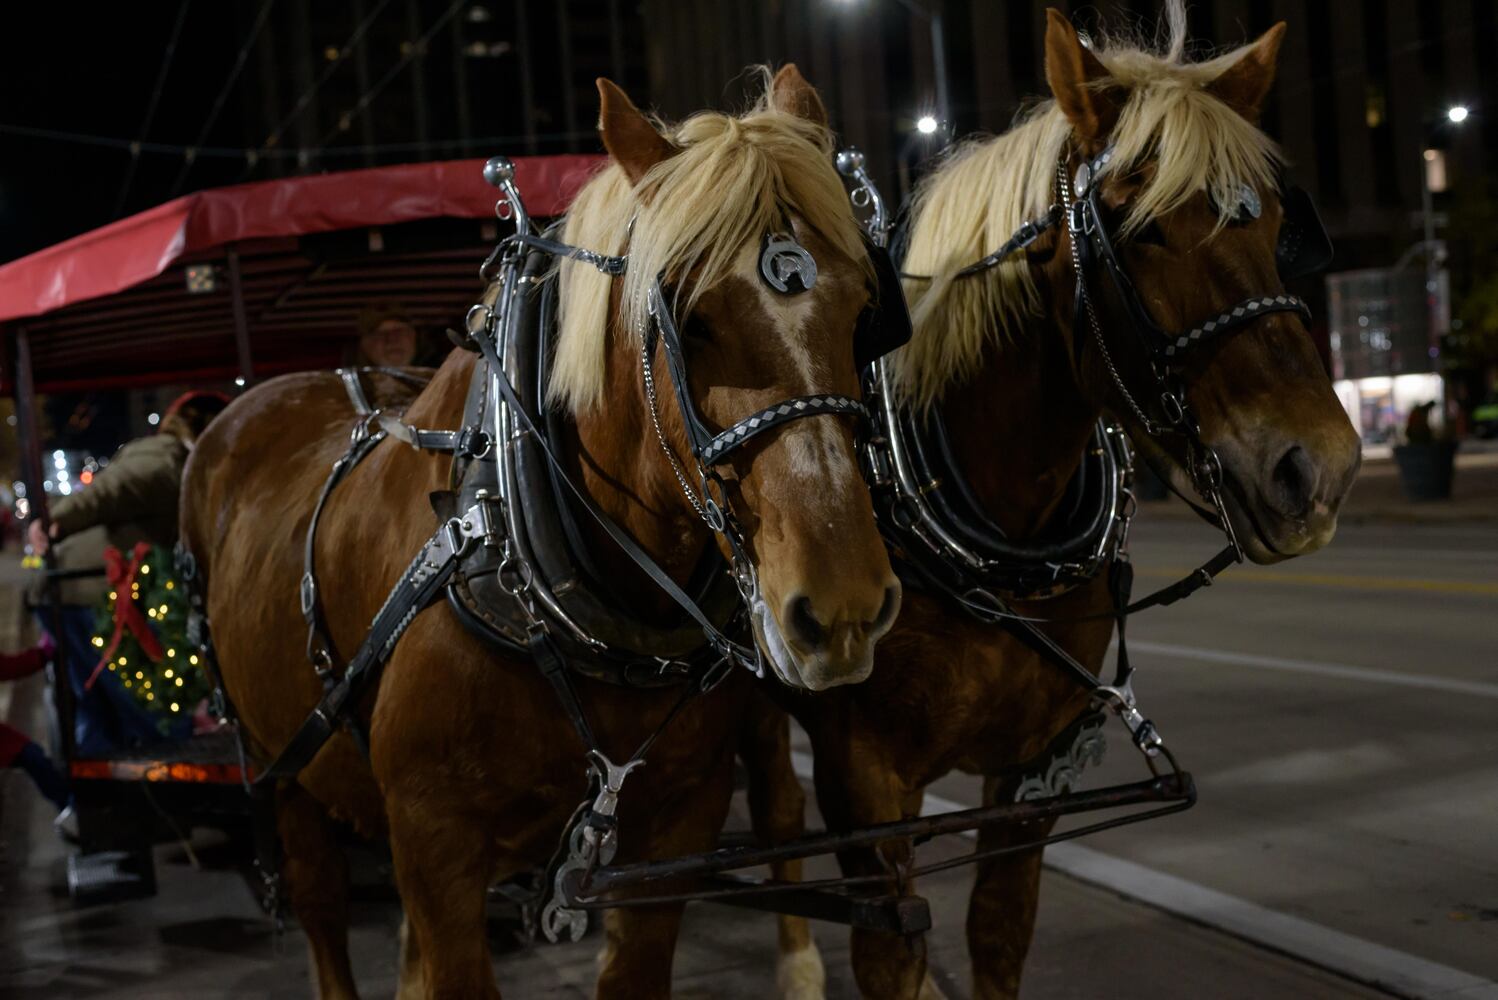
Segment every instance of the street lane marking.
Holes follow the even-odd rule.
[[[1412,578],[1385,577],[1345,574],[1312,574],[1252,568],[1238,568],[1225,578],[1237,581],[1390,591],[1430,592],[1490,596],[1498,596],[1498,583]],[[1182,567],[1138,568],[1136,574],[1143,577],[1179,578],[1195,573],[1195,568]]]
[[[1365,682],[1415,688],[1489,698],[1498,698],[1498,683],[1465,680],[1374,668],[1209,649],[1131,639],[1129,645],[1131,650],[1182,659],[1221,663]]]
[[[1325,562],[1339,558],[1360,559],[1377,559],[1395,561],[1402,558],[1461,561],[1484,561],[1498,565],[1498,549],[1484,549],[1476,546],[1466,549],[1436,549],[1393,547],[1383,548],[1345,547],[1335,544],[1317,553],[1317,562]]]
[[[1267,908],[1178,877],[1070,842],[1049,846],[1045,852],[1045,867],[1175,916],[1308,963],[1361,983],[1419,1000],[1498,1000],[1497,982]],[[928,792],[923,800],[922,815],[973,808]],[[805,782],[812,782],[813,757],[806,752],[792,752],[794,772]],[[968,830],[960,835],[971,840],[976,834]]]
[[[1045,866],[1087,883],[1110,890],[1175,916],[1198,923],[1257,945],[1301,960],[1356,981],[1407,997],[1473,1000],[1498,998],[1498,983],[1253,903],[1139,864],[1067,842],[1046,849]]]

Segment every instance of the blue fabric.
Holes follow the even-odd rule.
[[[94,634],[95,614],[92,609],[77,605],[61,605],[61,634],[53,636],[62,652],[75,698],[76,711],[75,726],[76,755],[80,757],[107,756],[117,751],[150,745],[168,739],[185,739],[191,732],[191,719],[176,720],[170,735],[163,735],[155,717],[146,712],[121,684],[115,675],[106,670],[99,675],[92,688],[85,692],[84,687],[99,660],[99,651],[90,643]],[[44,607],[36,613],[41,627],[50,633],[54,615]]]
[[[42,795],[55,805],[59,812],[66,807],[71,797],[67,781],[40,746],[34,742],[29,742],[16,757],[12,765],[25,771],[30,777]]]

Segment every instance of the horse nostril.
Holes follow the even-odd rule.
[[[884,600],[876,617],[870,625],[871,630],[876,631],[884,628],[891,624],[898,609],[902,593],[900,585],[896,583],[886,587]]]
[[[814,649],[822,648],[827,637],[827,630],[815,616],[810,598],[805,596],[798,596],[789,601],[788,628],[798,644]]]
[[[1303,446],[1295,445],[1285,452],[1273,469],[1270,488],[1268,492],[1271,505],[1282,515],[1291,518],[1302,518],[1310,511],[1314,497],[1317,480],[1317,468]]]

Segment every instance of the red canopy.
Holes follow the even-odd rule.
[[[221,261],[231,249],[239,254],[256,374],[334,361],[353,333],[354,316],[373,298],[398,299],[419,322],[440,322],[466,308],[477,285],[477,268],[497,232],[493,228],[433,220],[487,220],[493,224],[497,191],[482,180],[480,159],[403,165],[277,180],[197,192],[0,266],[0,323],[22,322],[31,333],[39,388],[174,381],[236,375],[232,305],[223,279],[214,292],[192,296],[174,265]],[[516,158],[516,181],[531,215],[555,217],[603,160],[596,155]]]

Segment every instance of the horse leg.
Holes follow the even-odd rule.
[[[1043,852],[1040,848],[992,858],[979,863],[969,905],[966,930],[974,982],[973,997],[977,1000],[1013,1000],[1019,996],[1021,975],[1032,938],[1037,911]],[[1042,838],[1049,833],[1055,822],[984,827],[979,833],[978,850],[982,851]],[[984,780],[984,802],[994,801],[992,780]]]
[[[399,977],[396,995],[396,1000],[420,1000],[426,993],[425,981],[422,971],[420,951],[408,918],[403,917],[399,933],[400,951]]]
[[[630,855],[660,858],[679,856],[713,849],[722,828],[732,794],[732,755],[724,752],[720,765],[709,775],[688,785],[674,783],[685,778],[685,769],[680,763],[663,761],[652,778],[671,783],[669,799],[647,794],[624,802],[620,822],[621,834],[634,842],[621,845]],[[611,910],[605,916],[606,942],[599,959],[600,971],[595,994],[598,1000],[644,1000],[671,997],[672,964],[684,908],[682,903]],[[666,882],[651,887],[648,892],[672,893],[686,887]],[[640,794],[656,789],[661,785],[648,785],[632,790]],[[630,836],[631,831],[643,830],[647,836],[635,841]]]
[[[290,783],[281,790],[277,799],[277,824],[283,852],[282,870],[293,912],[306,935],[321,998],[358,998],[348,950],[348,899],[349,877],[347,859],[336,841],[332,821],[323,806],[299,786]]]
[[[391,844],[398,887],[405,910],[402,951],[401,997],[423,988],[427,998],[499,998],[487,944],[484,906],[488,880],[494,868],[489,832],[496,827],[464,811],[449,797],[407,800],[403,795],[387,796]]]
[[[753,830],[762,844],[781,843],[803,835],[806,796],[793,770],[790,748],[789,718],[757,693],[739,751],[748,773],[747,796]],[[778,939],[777,986],[781,1000],[821,1000],[825,995],[825,967],[806,918],[781,913],[778,917]],[[771,863],[772,878],[782,881],[801,881],[803,862],[799,859]]]
[[[910,796],[901,789],[895,771],[868,755],[859,760],[832,760],[837,748],[817,746],[817,800],[830,829],[845,829],[898,820],[905,816]],[[872,999],[910,1000],[921,996],[926,978],[926,942],[924,934],[904,935],[855,927],[851,933],[851,962],[861,995]],[[909,862],[912,850],[908,841],[890,841],[873,848],[861,848],[840,852],[838,858],[845,877],[886,874]],[[914,888],[907,884],[903,891],[910,892]]]

